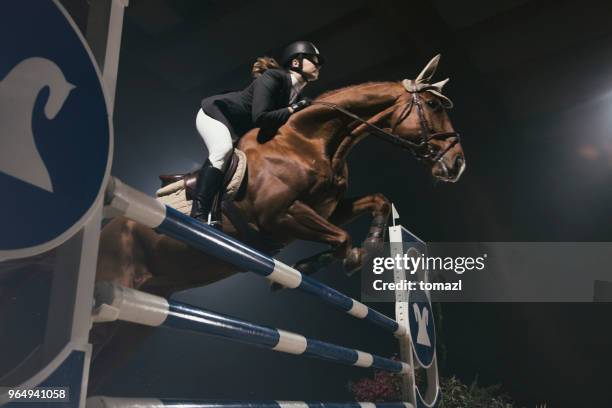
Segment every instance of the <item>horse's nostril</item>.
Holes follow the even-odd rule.
[[[455,160],[455,166],[456,168],[460,168],[462,167],[464,163],[464,159],[463,156],[459,155]]]

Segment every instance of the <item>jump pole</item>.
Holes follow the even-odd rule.
[[[105,202],[107,206],[104,214],[108,216],[122,215],[190,245],[209,255],[227,262],[241,269],[250,271],[289,288],[296,289],[317,297],[324,302],[357,318],[369,321],[400,338],[407,335],[406,327],[396,321],[352,298],[314,279],[304,275],[292,267],[264,254],[217,230],[164,204],[125,184],[116,178],[111,178],[108,184]]]
[[[196,332],[265,348],[284,353],[314,357],[342,364],[368,368],[369,367],[394,373],[407,374],[411,372],[410,366],[403,362],[389,359],[365,352],[305,337],[299,334],[255,324],[232,317],[167,299],[154,295],[106,282],[96,284],[95,293],[94,322],[106,322],[120,320],[153,327],[164,327],[182,331]]]
[[[381,403],[359,402],[316,402],[294,401],[245,401],[193,400],[171,399],[160,399],[148,398],[144,399],[128,398],[116,398],[98,396],[87,399],[87,408],[414,408],[413,404],[400,402]]]

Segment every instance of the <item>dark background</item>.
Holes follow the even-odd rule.
[[[462,133],[468,168],[458,184],[437,184],[409,154],[372,138],[355,148],[350,158],[350,195],[381,191],[397,205],[403,225],[426,241],[610,241],[612,234],[612,24],[612,4],[608,1],[398,1],[351,1],[131,0],[126,12],[116,100],[114,175],[151,195],[157,187],[156,174],[192,170],[207,158],[204,146],[193,123],[202,97],[248,85],[251,63],[260,55],[276,56],[286,43],[303,38],[315,42],[328,60],[319,80],[306,89],[308,95],[363,81],[413,79],[432,56],[442,53],[437,79],[452,77],[445,90],[457,106],[450,114],[455,128]],[[486,384],[502,383],[503,390],[527,407],[548,401],[549,407],[609,406],[610,364],[612,360],[611,306],[607,304],[444,304],[440,336],[446,351],[441,356],[441,374]],[[348,398],[346,381],[370,374],[366,371],[288,356],[195,336],[160,331],[99,391],[111,395],[134,396],[340,400]],[[303,295],[287,291],[270,294],[265,282],[246,273],[205,288],[180,293],[179,299],[257,322],[385,355],[396,352],[395,341],[379,331],[334,312]],[[356,297],[359,293],[359,277],[345,278],[339,269],[321,272],[316,277]],[[299,243],[285,250],[280,258],[292,262],[319,249],[318,245]],[[86,2],[65,0],[66,4],[82,29],[87,23]],[[356,238],[363,238],[369,221],[364,219],[349,228]],[[394,313],[390,305],[374,305],[387,313]]]

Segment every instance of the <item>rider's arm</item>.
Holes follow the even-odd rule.
[[[286,107],[278,109],[274,109],[274,105],[275,95],[282,90],[283,81],[282,72],[266,71],[261,77],[257,79],[253,85],[252,119],[256,127],[277,127],[285,123],[290,115],[290,110]]]

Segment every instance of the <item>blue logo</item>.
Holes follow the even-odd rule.
[[[31,255],[59,244],[77,230],[86,219],[89,211],[100,196],[109,171],[112,143],[108,112],[100,80],[93,61],[75,25],[57,4],[50,0],[9,2],[3,6],[0,15],[0,143],[0,189],[3,198],[0,203],[0,258],[25,250]]]

